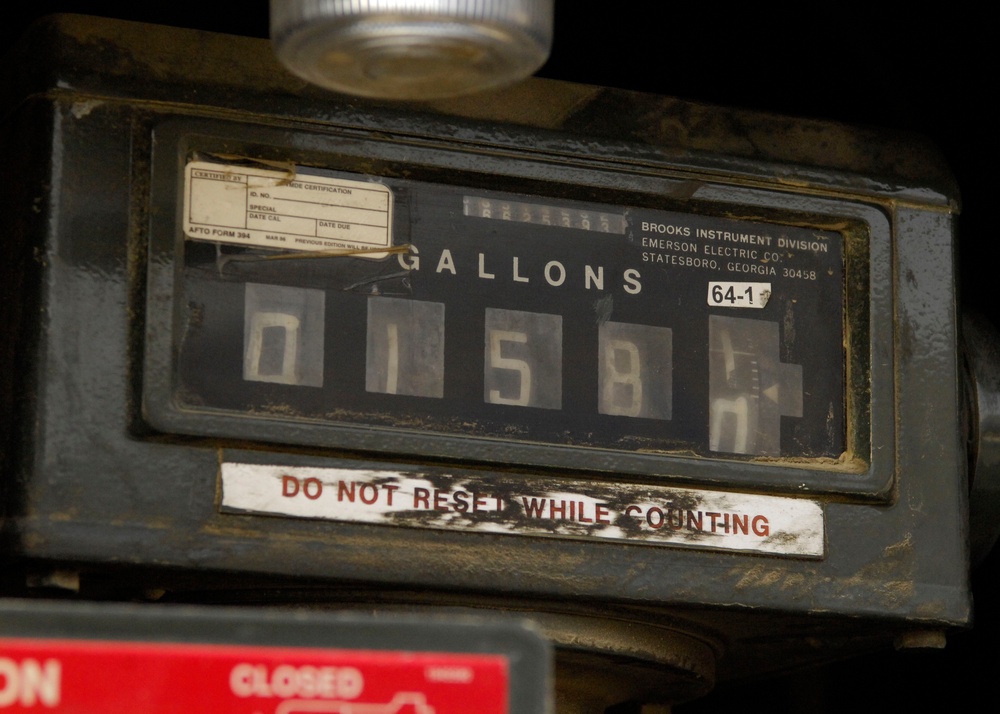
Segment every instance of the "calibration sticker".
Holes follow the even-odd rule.
[[[223,462],[221,511],[258,513],[346,522],[538,536],[603,540],[653,545],[673,545],[818,558],[824,556],[824,516],[820,504],[805,499],[628,484],[598,484],[576,481],[506,478],[502,474],[480,475],[266,465]]]
[[[186,164],[183,231],[188,238],[240,245],[303,251],[385,249],[391,245],[392,207],[393,203],[390,188],[378,183],[298,173],[291,167],[286,171],[196,161]]]

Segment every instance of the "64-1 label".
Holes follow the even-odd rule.
[[[709,282],[708,289],[707,302],[709,306],[760,309],[765,307],[771,295],[771,284],[755,282]]]

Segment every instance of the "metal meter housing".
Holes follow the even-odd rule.
[[[260,41],[85,18],[60,18],[36,27],[9,74],[1,142],[21,168],[3,198],[9,258],[5,263],[3,558],[28,571],[69,565],[104,581],[115,572],[118,597],[155,591],[193,600],[320,600],[330,606],[516,609],[567,633],[582,622],[601,623],[582,656],[660,665],[676,699],[703,692],[717,679],[768,671],[776,661],[817,661],[885,642],[911,630],[968,624],[965,450],[961,425],[954,262],[955,188],[933,151],[908,137],[541,80],[471,99],[407,106],[331,96],[289,80]],[[370,189],[378,204],[316,201],[294,215],[313,221],[313,240],[288,250],[289,202]],[[627,697],[657,698],[646,678],[628,675]],[[227,192],[242,197],[245,225],[236,229]],[[624,623],[651,638],[638,645],[616,629]]]

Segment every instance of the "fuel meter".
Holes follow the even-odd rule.
[[[70,571],[82,594],[216,604],[302,604],[335,610],[516,613],[534,620],[556,645],[558,711],[588,714],[622,703],[672,703],[703,694],[717,682],[825,660],[893,642],[934,641],[969,621],[966,463],[953,249],[957,191],[935,153],[911,137],[693,104],[641,94],[537,80],[469,98],[405,105],[343,97],[304,87],[277,68],[264,41],[77,17],[39,25],[19,61],[49,69],[12,78],[2,139],[22,178],[3,197],[10,252],[4,283],[17,286],[3,323],[10,350],[4,373],[21,375],[4,408],[8,437],[3,476],[5,556],[31,583]]]

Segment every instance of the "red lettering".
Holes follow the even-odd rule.
[[[742,532],[743,535],[748,535],[748,516],[744,515],[742,517],[738,514],[733,514],[732,518],[733,522],[733,529],[735,534]]]
[[[687,512],[687,526],[689,530],[696,530],[700,531],[703,530],[703,515],[701,511],[696,512],[689,510]]]
[[[378,499],[378,487],[372,484],[362,484],[359,493],[362,502],[368,505],[374,504]],[[370,496],[366,496],[366,489],[370,491]]]
[[[705,514],[710,518],[711,524],[711,532],[716,532],[716,524],[717,518],[721,517],[722,513],[709,512]]]
[[[631,505],[626,508],[624,512],[626,516],[634,517],[638,514],[641,514],[641,508],[635,505]]]
[[[526,497],[522,497],[522,501],[526,515],[530,518],[543,518],[545,503],[544,499],[532,498],[530,500]]]
[[[303,493],[309,500],[316,500],[321,496],[323,488],[322,482],[318,478],[310,477],[303,481],[302,486]]]
[[[413,508],[430,508],[429,499],[430,494],[429,490],[421,487],[415,487],[413,495]]]
[[[596,512],[595,517],[598,524],[609,525],[611,522],[609,516],[609,510],[605,504],[596,504]]]
[[[752,529],[755,535],[765,537],[769,535],[769,523],[766,517],[762,515],[756,515],[752,520]]]
[[[469,509],[469,504],[467,500],[469,496],[468,492],[460,491],[456,491],[454,494],[454,498],[455,504],[454,508],[457,512],[466,513]]]
[[[477,493],[473,493],[473,513],[483,510],[487,510],[487,503],[486,498],[481,496]]]
[[[293,497],[298,494],[300,486],[298,479],[289,475],[281,475],[282,483],[282,493],[283,497]]]
[[[338,502],[343,501],[346,495],[348,502],[355,503],[355,490],[356,482],[349,482],[349,491],[347,482],[341,481],[338,484]]]
[[[660,508],[653,506],[646,512],[646,521],[649,526],[654,529],[659,529],[665,524],[665,517],[663,512]],[[656,522],[654,522],[654,512],[656,515]]]
[[[582,523],[593,523],[593,519],[585,517],[585,504],[581,501],[579,504],[579,521]]]
[[[435,489],[434,494],[434,509],[438,511],[448,511],[449,509],[447,502],[448,500],[448,496],[447,492],[443,492],[439,489]]]
[[[387,498],[387,505],[392,507],[393,503],[393,495],[395,491],[399,489],[399,486],[393,485],[385,485],[383,487],[386,492]]]
[[[556,519],[557,511],[560,519],[565,519],[567,506],[565,500],[558,501],[560,505],[557,508],[555,499],[550,499],[550,518]]]

